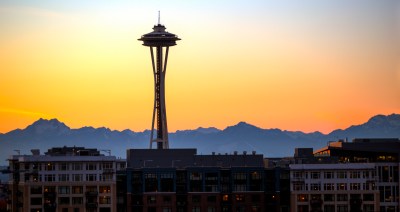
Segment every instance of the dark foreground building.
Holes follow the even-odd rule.
[[[263,155],[254,153],[248,154],[244,152],[240,154],[228,154],[196,155],[196,149],[129,149],[127,153],[127,162],[126,179],[127,185],[126,206],[125,210],[129,211],[164,212],[174,211],[181,212],[189,211],[196,212],[205,211],[209,212],[220,211],[281,211],[280,193],[286,194],[289,201],[289,173],[287,169],[285,174],[281,182],[281,173],[285,173],[283,169],[265,169]],[[124,175],[121,175],[121,182],[122,184]],[[288,204],[284,211],[289,209]],[[288,200],[283,202],[289,204]],[[125,198],[120,195],[120,199]]]

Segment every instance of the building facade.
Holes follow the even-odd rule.
[[[50,149],[44,155],[40,155],[39,150],[32,150],[33,155],[14,155],[9,157],[10,173],[10,184],[12,198],[8,206],[11,211],[25,211],[29,212],[54,211],[66,212],[107,211],[116,211],[116,171],[125,169],[125,160],[118,159],[114,156],[105,156],[101,154],[95,149],[86,149],[82,147],[63,147]]]
[[[348,211],[353,212],[364,211],[397,212],[400,210],[399,189],[399,169],[400,143],[399,139],[355,139],[351,142],[339,141],[330,143],[325,147],[318,150],[313,153],[308,149],[298,149],[290,166],[291,178],[291,206],[292,211]]]
[[[344,164],[290,164],[291,182],[291,199],[292,211],[303,212],[313,211],[317,212],[321,211],[328,212],[344,212],[353,211],[374,212],[379,210],[379,191],[376,186],[375,165],[370,163],[355,164],[353,163],[348,163]]]
[[[167,212],[172,211],[183,212],[190,211],[194,212],[235,211],[280,211],[280,193],[289,194],[289,173],[282,170],[265,169],[263,155],[254,153],[248,154],[244,152],[240,154],[227,154],[197,155],[195,149],[128,149],[126,178],[127,186],[127,206],[126,211],[136,211]],[[287,183],[286,192],[275,179],[281,180],[281,175],[283,184]],[[288,211],[288,207],[282,211]]]

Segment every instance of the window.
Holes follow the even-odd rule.
[[[337,212],[348,212],[348,206],[346,205],[337,205]]]
[[[96,163],[87,163],[86,166],[86,170],[96,170]]]
[[[41,182],[41,178],[42,180],[41,175],[35,174],[34,174],[32,177],[32,181],[35,182]]]
[[[346,194],[337,194],[337,201],[347,201],[348,199],[348,195]]]
[[[335,212],[335,205],[324,205],[324,212]]]
[[[260,180],[262,177],[260,172],[255,171],[251,173],[250,176],[252,180]]]
[[[298,171],[294,171],[296,172],[293,172],[293,178],[296,179],[301,179],[303,176],[302,172]]]
[[[161,192],[172,192],[174,190],[174,186],[173,173],[161,173],[160,176],[160,186]]]
[[[215,207],[210,207],[210,206],[207,208],[207,212],[215,212],[216,211]]]
[[[215,203],[217,201],[217,197],[213,195],[211,196],[207,196],[207,202],[211,203]]]
[[[234,180],[246,180],[247,178],[245,177],[247,177],[246,173],[239,172],[241,173],[234,173]]]
[[[360,183],[350,183],[350,190],[360,190]]]
[[[44,192],[56,192],[56,187],[54,186],[45,186],[44,188]]]
[[[103,171],[105,169],[113,169],[113,163],[111,162],[106,162],[102,164]]]
[[[308,195],[306,194],[298,194],[297,197],[297,201],[300,202],[307,202],[308,200]]]
[[[338,183],[337,186],[337,190],[347,190],[347,184],[345,183]]]
[[[200,203],[201,201],[201,196],[199,195],[193,195],[192,198],[192,202],[195,203]]]
[[[331,171],[328,171],[324,172],[324,178],[327,179],[332,179],[333,177],[333,172]]]
[[[337,174],[337,178],[342,179],[348,178],[347,177],[347,173],[344,171],[338,171]]]
[[[222,196],[222,201],[224,202],[229,201],[229,195],[226,194]]]
[[[192,212],[200,212],[200,207],[197,206],[192,208]]]
[[[235,184],[234,187],[234,191],[246,191],[247,189],[247,188],[246,184]]]
[[[97,186],[86,186],[86,191],[89,192],[97,192]]]
[[[99,176],[99,179],[101,179],[101,181],[112,181],[113,179],[113,174],[111,173],[107,174],[103,174]]]
[[[334,194],[324,194],[324,201],[326,202],[330,202],[335,200],[335,198]]]
[[[238,202],[244,202],[245,200],[245,196],[242,194],[237,194],[239,195],[235,195],[235,200]]]
[[[156,197],[154,196],[148,196],[147,198],[147,202],[150,204],[152,204],[156,203]]]
[[[70,198],[68,197],[59,197],[58,204],[63,205],[68,205],[70,202]]]
[[[350,178],[355,179],[361,178],[360,177],[360,172],[358,171],[351,171],[350,174]]]
[[[305,184],[302,182],[294,182],[293,185],[293,190],[296,191],[305,190]]]
[[[202,173],[196,172],[192,172],[190,175],[190,180],[202,180]]]
[[[58,193],[61,194],[69,194],[70,192],[70,187],[68,186],[59,186],[58,189]]]
[[[363,183],[363,190],[375,190],[375,183],[373,182],[367,181],[367,183]]]
[[[31,194],[42,194],[42,186],[31,186],[30,190]]]
[[[260,195],[251,195],[251,199],[253,203],[259,203],[261,199]]]
[[[320,191],[321,189],[321,185],[319,184],[310,184],[310,189],[313,191]]]
[[[162,211],[165,212],[172,212],[172,209],[169,207],[164,207]]]
[[[111,197],[109,196],[100,196],[99,199],[99,204],[111,204]]]
[[[72,170],[82,170],[82,164],[80,163],[73,163],[72,166]]]
[[[72,197],[72,204],[75,205],[82,205],[83,203],[83,198],[81,197]]]
[[[68,164],[66,163],[60,163],[58,169],[62,171],[67,171],[68,169]]]
[[[320,172],[311,172],[311,179],[319,179],[320,177]]]
[[[99,192],[102,193],[111,193],[111,187],[109,186],[100,186],[99,188]]]
[[[50,171],[56,170],[55,169],[54,163],[50,163],[50,162],[45,165],[45,170]]]
[[[363,196],[363,200],[366,201],[374,201],[374,194],[364,194]]]
[[[46,177],[44,178],[46,182],[54,182],[55,180],[55,174],[48,174],[44,175]]]
[[[370,172],[368,171],[363,171],[363,178],[367,179],[370,178]]]
[[[58,177],[59,179],[57,180],[62,181],[69,181],[69,174],[59,174]]]
[[[332,183],[325,183],[324,186],[324,190],[334,190],[334,184]]]
[[[97,175],[95,174],[86,174],[86,181],[96,181],[97,179]]]
[[[218,173],[214,172],[212,173],[205,173],[205,191],[208,192],[217,192],[218,190]],[[255,177],[257,177],[257,174],[255,174]],[[256,171],[255,173],[257,173]]]
[[[171,203],[172,199],[171,200],[171,196],[163,196],[163,202],[166,203]]]
[[[145,177],[145,192],[154,192],[158,191],[158,184],[157,175],[154,173],[146,173],[144,177]]]
[[[82,181],[83,179],[83,175],[81,174],[72,174],[72,181]]]
[[[31,205],[42,205],[42,198],[31,198]]]
[[[373,204],[364,204],[363,211],[366,212],[374,212],[375,211],[374,206]]]
[[[72,194],[82,194],[83,192],[83,187],[81,186],[73,186],[72,189]]]

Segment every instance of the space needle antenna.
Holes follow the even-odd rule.
[[[160,25],[160,11],[158,11],[158,25]]]

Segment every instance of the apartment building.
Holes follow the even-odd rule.
[[[254,152],[250,154],[244,153],[200,155],[196,155],[196,149],[129,149],[127,156],[127,163],[126,180],[127,184],[126,197],[127,206],[126,211],[167,212],[173,211],[182,212],[190,211],[195,212],[205,211],[209,212],[222,211],[280,211],[280,193],[289,196],[289,189],[281,189],[279,182],[289,185],[289,172],[281,169],[265,169],[263,155]],[[288,212],[288,206],[283,210]]]
[[[351,142],[342,141],[331,142],[325,147],[318,150],[313,153],[311,149],[297,149],[292,164],[290,165],[291,179],[291,211],[335,211],[339,212],[343,211],[358,212],[356,211],[397,212],[400,210],[399,191],[399,169],[400,143],[399,139],[355,139]]]
[[[292,211],[303,212],[313,211],[336,212],[360,211],[367,212],[374,212],[379,210],[379,191],[376,186],[375,165],[370,163],[354,164],[356,163],[349,163],[345,164],[290,164],[291,184],[291,199]]]
[[[62,147],[49,149],[44,155],[40,154],[39,150],[32,150],[32,155],[13,155],[9,157],[10,173],[10,184],[12,200],[9,204],[11,211],[43,212],[48,211],[73,212],[92,212],[96,211],[105,212],[116,211],[116,171],[125,169],[125,160],[119,159],[114,156],[100,154],[97,149],[86,149],[82,147]]]
[[[400,186],[399,182],[400,150],[400,139],[396,138],[391,139],[389,138],[384,139],[374,138],[355,139],[351,142],[340,141],[336,142],[332,142],[327,146],[315,152],[315,156],[327,156],[337,158],[339,162],[344,163],[365,163],[365,162],[374,164],[376,177],[376,186],[378,189],[380,194],[379,198],[380,212],[396,212],[400,211],[400,205],[399,194]]]

